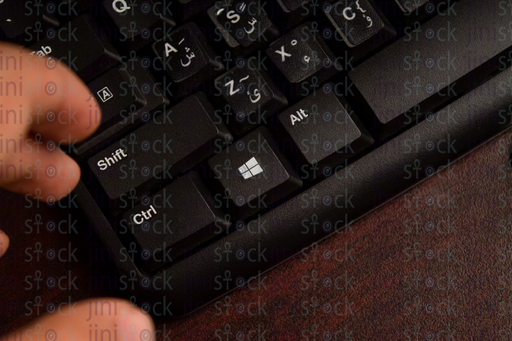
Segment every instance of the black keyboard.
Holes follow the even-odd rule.
[[[91,108],[91,119],[101,120],[100,128],[88,139],[68,146],[66,151],[81,164],[82,178],[74,194],[102,241],[108,257],[117,267],[118,279],[143,308],[158,317],[182,316],[253,280],[262,273],[332,233],[339,233],[355,220],[429,177],[512,125],[512,40],[509,27],[512,14],[501,2],[472,0],[448,1],[386,0],[330,1],[246,0],[241,1],[79,0],[44,1],[28,12],[22,1],[5,0],[0,3],[0,39],[27,46],[39,56],[65,62],[86,83],[101,108]]]

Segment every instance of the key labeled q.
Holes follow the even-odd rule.
[[[116,12],[121,14],[125,12],[131,8],[126,1],[127,0],[114,0],[112,3],[112,7]]]

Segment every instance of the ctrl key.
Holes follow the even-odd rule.
[[[230,225],[224,218],[224,214],[214,206],[212,197],[196,172],[191,172],[179,178],[163,189],[149,196],[143,197],[140,204],[123,214],[120,223],[120,233],[131,233],[140,247],[139,252],[139,259],[145,271],[152,272],[171,262],[176,258],[182,256],[196,247],[220,234],[225,232]]]

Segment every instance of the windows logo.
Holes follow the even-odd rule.
[[[263,170],[256,159],[253,157],[243,165],[242,166],[238,168],[239,173],[243,176],[244,179],[248,179],[254,176],[263,172]]]

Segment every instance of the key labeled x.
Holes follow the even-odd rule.
[[[284,45],[282,45],[280,50],[277,50],[274,52],[281,55],[281,61],[284,62],[286,58],[287,57],[291,57],[292,55],[288,53],[286,53],[284,49]]]

